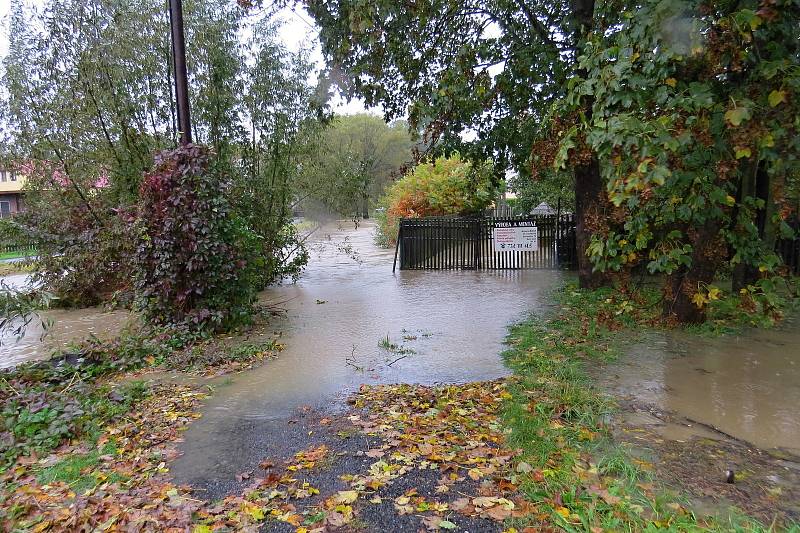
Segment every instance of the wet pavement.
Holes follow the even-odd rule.
[[[393,250],[380,249],[373,244],[373,225],[367,224],[354,231],[351,222],[341,229],[329,225],[318,232],[308,268],[298,283],[275,287],[262,294],[262,302],[285,307],[286,313],[270,325],[281,333],[286,348],[277,359],[220,385],[205,407],[202,418],[187,431],[181,457],[171,467],[178,481],[207,487],[232,482],[238,473],[271,453],[270,447],[280,440],[269,435],[281,435],[302,407],[327,408],[342,406],[343,395],[364,383],[411,383],[464,382],[492,379],[509,374],[500,357],[507,326],[546,306],[547,296],[563,278],[561,273],[549,271],[448,272],[392,271]]]

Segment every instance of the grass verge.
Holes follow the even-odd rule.
[[[550,515],[539,520],[556,524],[567,531],[652,531],[656,530],[693,531],[770,531],[774,529],[735,512],[725,519],[701,519],[688,510],[681,495],[661,489],[653,479],[649,464],[634,459],[612,441],[607,423],[614,408],[613,401],[593,387],[587,368],[609,362],[618,355],[621,343],[645,328],[659,327],[656,292],[646,292],[626,295],[609,290],[581,291],[570,284],[555,295],[557,308],[549,319],[532,319],[512,327],[508,339],[509,348],[503,356],[514,374],[507,384],[511,397],[504,405],[503,419],[510,430],[509,442],[523,451],[517,470],[522,474],[520,487],[526,497]],[[720,318],[704,331],[711,332],[728,328],[730,324]],[[522,521],[513,525],[521,530],[533,524]],[[798,526],[788,525],[790,531],[799,531]]]

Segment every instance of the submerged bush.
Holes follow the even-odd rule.
[[[493,180],[493,166],[489,161],[476,165],[463,160],[457,153],[448,158],[440,157],[431,162],[419,164],[408,174],[390,186],[381,201],[385,211],[378,215],[378,243],[391,244],[395,242],[400,219],[430,216],[453,215],[462,215],[480,213],[493,202],[500,190]]]
[[[262,260],[258,255],[259,239],[231,210],[225,195],[227,184],[218,171],[211,169],[209,149],[198,145],[187,145],[157,155],[154,171],[145,176],[140,189],[140,199],[135,224],[138,240],[136,250],[136,305],[147,320],[155,324],[185,324],[196,330],[217,330],[230,328],[249,321],[255,294],[257,271]]]

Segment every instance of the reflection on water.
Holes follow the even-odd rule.
[[[644,342],[634,345],[620,361],[604,370],[605,380],[612,391],[711,426],[762,448],[783,448],[796,453],[800,452],[800,333],[795,322],[788,322],[780,330],[752,331],[741,336],[707,339],[676,333],[653,334]]]

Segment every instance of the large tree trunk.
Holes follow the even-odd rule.
[[[720,234],[722,227],[719,221],[710,221],[696,231],[691,240],[693,248],[691,256],[691,266],[683,269],[669,278],[665,286],[664,314],[669,317],[674,317],[679,323],[701,323],[705,321],[706,315],[706,306],[700,307],[691,299],[697,293],[707,290],[707,285],[713,282],[719,265],[724,258],[725,247]]]
[[[755,172],[750,171],[743,173],[738,201],[748,196],[752,196],[763,201],[764,207],[757,210],[754,222],[758,230],[758,235],[767,250],[774,250],[776,242],[776,227],[771,222],[774,206],[770,192],[770,179],[763,164],[759,164]],[[732,274],[732,291],[737,292],[741,289],[753,284],[759,279],[758,266],[741,262],[734,267]]]
[[[576,236],[576,242],[579,282],[581,288],[594,289],[607,284],[609,280],[607,273],[593,271],[593,266],[587,253],[595,225],[605,216],[602,211],[603,197],[604,193],[599,164],[595,157],[588,164],[575,167],[574,171]]]
[[[363,219],[368,220],[369,218],[369,198],[368,194],[364,193],[362,196],[361,208],[362,216]]]
[[[755,188],[755,174],[746,170],[741,175],[736,197],[736,207],[732,218],[731,231],[737,231],[738,219],[741,215],[739,206],[745,198],[753,195]],[[735,265],[732,271],[732,290],[736,292],[747,286],[752,275],[751,270],[745,262],[742,261]]]
[[[587,254],[592,235],[604,214],[602,209],[604,193],[599,161],[593,156],[588,163],[575,166],[574,172],[576,231],[576,244],[578,261],[579,283],[581,288],[594,289],[609,283],[609,277],[606,273],[593,271],[591,262]],[[572,0],[571,5],[574,22],[574,39],[578,50],[593,29],[595,0]],[[593,98],[590,94],[584,98],[584,116],[587,121],[591,121],[592,115]],[[578,74],[583,77],[587,74],[579,69]]]

